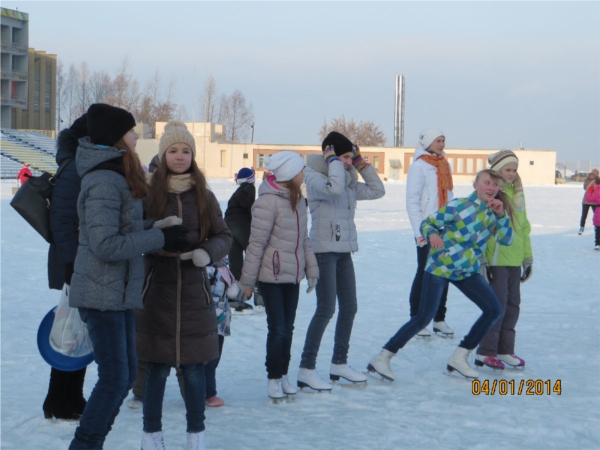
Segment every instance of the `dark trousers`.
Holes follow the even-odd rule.
[[[310,369],[316,369],[316,360],[324,332],[335,312],[336,298],[339,306],[339,312],[336,325],[334,340],[334,347],[332,363],[337,364],[346,364],[354,318],[357,312],[356,284],[354,267],[350,253],[335,253],[319,253],[315,255],[318,263],[320,275],[316,288],[317,305],[315,313],[309,325],[304,346],[300,367]]]
[[[224,336],[219,334],[218,338],[219,352],[219,357],[207,363],[205,367],[206,391],[205,396],[206,399],[213,397],[217,395],[216,380],[216,370],[219,364],[222,353],[223,346],[224,342]]]
[[[428,244],[422,247],[417,247],[417,270],[412,285],[409,298],[410,304],[410,316],[413,317],[418,313],[425,269],[431,246]],[[435,322],[440,322],[445,320],[448,286],[442,293],[439,306],[435,314],[434,319]]]
[[[244,259],[244,252],[248,246],[250,234],[250,227],[248,223],[241,224],[234,221],[228,221],[226,224],[232,233],[233,241],[228,254],[230,264],[229,269],[237,281],[241,278]]]
[[[89,336],[94,348],[94,358],[98,366],[98,380],[90,396],[70,446],[69,450],[88,449],[101,449],[118,413],[122,404],[137,377],[137,365],[135,341],[135,330],[134,315],[132,310],[120,311],[103,311],[85,308],[78,308],[81,318],[87,325]]]
[[[259,292],[263,298],[267,317],[268,331],[266,349],[266,364],[268,379],[280,379],[283,375],[287,375],[291,356],[291,349],[295,319],[299,296],[299,284],[286,283],[278,284],[259,282],[258,286]]]
[[[162,431],[162,411],[166,381],[170,373],[172,366],[168,364],[149,362],[147,366],[146,377],[144,383],[143,410],[143,426],[144,432],[155,432]],[[184,400],[186,408],[187,433],[197,433],[205,430],[204,420],[205,402],[205,375],[203,363],[180,366],[185,386],[184,395]]]
[[[600,226],[595,226],[595,245],[600,245]]]
[[[521,273],[521,267],[507,267],[489,266],[492,277],[490,284],[499,301],[503,311],[499,319],[481,341],[476,354],[487,356],[495,356],[498,354],[514,354],[515,338],[515,328],[519,317],[521,297],[520,295]]]
[[[419,312],[399,329],[397,333],[388,341],[383,348],[395,353],[430,322],[438,308],[443,293],[450,283],[457,287],[461,292],[481,309],[482,313],[459,345],[468,350],[474,349],[495,323],[503,312],[495,293],[489,285],[478,273],[462,280],[451,280],[425,272],[424,277]]]
[[[590,207],[591,207],[593,214],[595,211],[596,205],[584,204],[582,204],[582,212],[580,222],[580,227],[585,227],[585,225]]]

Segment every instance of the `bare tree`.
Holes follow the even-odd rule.
[[[155,132],[155,126],[157,121],[168,121],[174,114],[176,106],[172,101],[173,85],[174,82],[172,78],[167,87],[167,93],[165,97],[162,96],[162,78],[157,69],[151,79],[147,81],[140,103],[139,108],[136,112],[136,116],[139,121],[148,125],[147,134],[143,137],[148,138],[154,136]]]
[[[65,107],[67,121],[69,126],[78,117],[75,110],[77,101],[76,96],[78,73],[78,72],[73,62],[69,67],[69,71],[66,79],[64,107]]]
[[[206,80],[204,86],[204,90],[202,96],[203,122],[213,122],[215,118],[218,100],[217,97],[217,92],[216,81],[212,75],[209,75]]]
[[[358,145],[367,146],[384,146],[386,142],[385,134],[372,122],[364,122],[362,121],[357,124],[353,119],[347,122],[344,115],[333,120],[328,124],[325,118],[324,123],[317,134],[322,142],[330,131],[336,131],[344,135],[354,143]]]
[[[90,77],[90,73],[88,65],[86,61],[83,61],[80,65],[78,72],[77,85],[77,96],[76,117],[83,115],[87,110],[90,104],[90,87],[89,83]]]
[[[247,105],[245,97],[240,90],[235,90],[231,96],[227,96],[223,95],[221,99],[219,111],[219,123],[223,124],[224,128],[224,136],[226,141],[233,142],[241,142],[247,138],[254,120],[251,104]]]
[[[66,93],[66,76],[64,72],[64,66],[62,60],[59,59],[57,62],[57,71],[56,94],[56,108],[57,112],[56,116],[57,120],[56,128],[58,132],[63,128],[61,123],[63,120],[61,117],[63,113],[64,106]]]
[[[110,77],[106,72],[102,71],[97,71],[92,73],[90,77],[90,104],[95,103],[106,103],[111,95],[113,90],[112,81]]]

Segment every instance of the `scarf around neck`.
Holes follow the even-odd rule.
[[[437,168],[438,172],[437,177],[438,199],[438,208],[440,208],[448,202],[448,191],[453,190],[453,182],[449,163],[444,156],[432,155],[424,155],[419,158],[425,162]]]
[[[192,174],[189,173],[185,174],[172,174],[168,176],[168,185],[169,183],[168,191],[169,193],[180,194],[189,190],[194,186],[195,186],[195,182],[192,177]],[[148,184],[152,184],[153,173],[147,173],[147,180]]]

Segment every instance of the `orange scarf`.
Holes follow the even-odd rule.
[[[437,180],[438,182],[438,207],[440,208],[448,202],[448,191],[453,189],[453,182],[449,163],[444,156],[430,155],[425,155],[420,158],[429,164],[437,168],[438,172]]]

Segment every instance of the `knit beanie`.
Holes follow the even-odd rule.
[[[87,113],[85,113],[76,120],[75,120],[69,129],[76,138],[79,139],[87,136]]]
[[[336,156],[339,156],[349,152],[354,152],[354,146],[350,140],[342,134],[336,131],[332,131],[327,135],[322,144],[322,150],[325,150],[326,147],[333,145]]]
[[[255,181],[255,173],[253,169],[251,168],[243,168],[237,173],[236,180],[237,184],[240,185],[243,183],[254,183]]]
[[[196,147],[194,138],[187,128],[184,122],[176,120],[171,120],[165,125],[164,132],[160,140],[158,158],[160,160],[167,149],[172,145],[178,143],[183,143],[189,146],[192,151],[193,159],[196,155]]]
[[[498,172],[507,164],[513,162],[518,165],[518,159],[514,152],[510,150],[502,150],[498,152],[493,154],[488,157],[488,162],[490,165],[490,169]]]
[[[281,151],[265,158],[264,162],[265,164],[265,168],[273,173],[277,181],[282,182],[289,181],[302,171],[305,165],[302,157],[296,153],[289,151]]]
[[[426,150],[437,138],[441,136],[445,136],[444,132],[439,129],[429,128],[422,131],[419,135],[419,142],[421,146]]]
[[[135,119],[131,113],[121,108],[115,107],[107,104],[97,103],[90,106],[87,112],[87,134],[94,144],[112,146],[136,125]]]

